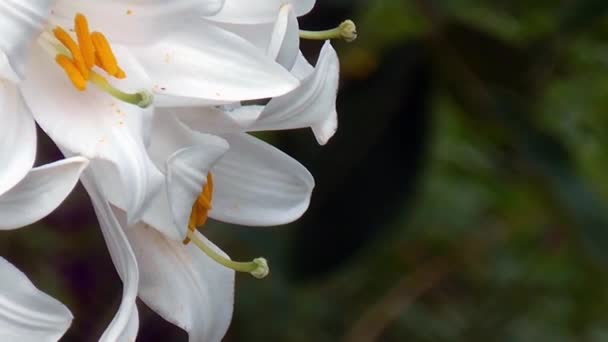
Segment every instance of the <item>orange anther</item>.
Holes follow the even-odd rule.
[[[107,39],[102,33],[98,32],[93,32],[91,35],[92,41],[95,48],[95,53],[98,60],[101,68],[103,69],[109,74],[113,76],[118,72],[118,64],[115,56]]]
[[[192,207],[192,211],[189,220],[188,229],[193,232],[200,228],[204,226],[208,219],[209,212],[212,208],[213,191],[214,185],[213,176],[210,171],[207,176],[207,181],[202,190],[202,191],[194,203]],[[184,244],[188,244],[191,239],[187,238],[184,240]]]
[[[56,62],[62,67],[70,79],[72,83],[78,90],[83,91],[87,88],[87,82],[84,78],[79,70],[73,61],[64,55],[59,54],[56,58]]]
[[[78,40],[78,43],[87,68],[90,69],[95,65],[95,50],[89,29],[88,22],[85,16],[79,13],[75,18],[75,29]]]
[[[77,44],[72,38],[65,30],[60,27],[56,27],[53,31],[55,37],[69,50],[72,55],[73,60],[74,64],[78,69],[85,80],[89,80],[89,71],[84,60],[82,53]]]

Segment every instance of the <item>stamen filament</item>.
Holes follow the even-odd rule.
[[[119,100],[138,106],[142,108],[146,108],[151,105],[153,101],[153,97],[151,93],[147,91],[143,90],[139,92],[135,93],[127,93],[120,90],[111,85],[106,79],[95,71],[91,70],[90,81],[100,88]]]
[[[220,264],[235,271],[249,273],[256,278],[261,279],[266,277],[269,273],[269,268],[266,259],[262,258],[257,258],[250,262],[235,262],[221,255],[214,250],[201,239],[197,235],[194,231],[188,230],[188,238],[200,249],[208,256],[215,261]]]
[[[300,30],[300,38],[304,39],[315,40],[342,39],[348,42],[352,42],[357,39],[357,32],[355,23],[351,20],[346,20],[337,27],[336,28],[322,31],[314,31]]]

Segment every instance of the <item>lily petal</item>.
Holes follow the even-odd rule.
[[[174,117],[178,118],[183,124],[192,129],[199,132],[215,134],[243,132],[259,117],[263,107],[259,106],[247,106],[240,108],[237,113],[230,110],[225,110],[215,107],[191,107],[169,108],[162,108],[157,111],[157,117],[163,116]]]
[[[173,116],[157,116],[152,143],[148,151],[156,163],[163,163],[162,169],[166,174],[166,185],[165,192],[156,196],[150,208],[144,212],[143,221],[161,230],[168,238],[178,241],[183,241],[186,236],[191,209],[194,202],[206,184],[207,174],[213,165],[229,148],[228,143],[219,137],[195,132],[190,130],[180,123]]]
[[[230,148],[212,169],[214,177],[214,185],[213,208],[210,212],[210,217],[221,221],[252,226],[267,226],[285,224],[293,221],[300,217],[308,207],[314,183],[313,177],[303,165],[274,147],[258,139],[246,134],[231,134],[222,136],[228,141]]]
[[[339,81],[339,62],[336,52],[327,41],[322,49],[317,65],[312,75],[302,81],[302,85],[292,92],[286,95],[272,99],[266,106],[257,120],[249,127],[249,131],[278,130],[311,127],[319,144],[325,145],[337,130],[338,123],[336,107],[336,100]]]
[[[172,33],[164,39],[152,45],[131,49],[150,76],[154,85],[156,106],[176,106],[221,104],[247,100],[273,97],[287,93],[297,87],[299,83],[290,73],[266,56],[243,38],[201,20],[189,26],[187,30]]]
[[[138,323],[136,300],[139,281],[139,272],[136,258],[129,242],[123,230],[123,226],[126,226],[126,216],[119,211],[114,211],[102,194],[91,173],[87,172],[82,176],[82,182],[91,199],[113,262],[123,283],[122,299],[118,311],[100,339],[104,342],[125,341],[125,340],[134,341],[137,335]]]
[[[272,32],[271,38],[267,50],[267,54],[272,58],[289,70],[294,66],[299,52],[300,42],[298,21],[292,5],[287,4],[287,5],[282,6]]]
[[[28,51],[33,44],[36,38],[42,31],[47,18],[50,14],[50,10],[53,0],[33,0],[29,1],[15,0],[4,0],[0,2],[0,33],[0,51],[5,53],[12,68],[20,77],[23,77]]]
[[[23,179],[34,163],[36,152],[36,129],[34,121],[15,85],[8,81],[0,81],[0,125],[0,166],[0,196],[16,184]]]
[[[190,341],[221,341],[227,330],[232,317],[234,296],[234,271],[220,265],[209,258],[192,244],[186,246],[182,242],[169,240],[156,230],[144,224],[139,224],[125,230],[138,260],[140,275],[139,297],[151,308],[165,319],[188,332]],[[222,251],[199,234],[201,238],[217,252],[227,257]]]
[[[27,277],[4,258],[0,258],[0,297],[0,340],[5,341],[37,342],[56,341],[60,339],[67,330],[71,324],[73,317],[68,308],[58,301],[35,287]]]
[[[163,37],[168,32],[189,24],[189,22],[197,20],[202,16],[212,15],[218,12],[223,6],[224,0],[140,0],[136,1],[126,0],[101,1],[97,0],[58,0],[53,12],[56,23],[71,28],[75,13],[82,13],[86,15],[91,27],[107,35],[113,43],[148,43]]]
[[[222,9],[216,15],[206,18],[215,21],[239,24],[251,24],[270,23],[274,21],[281,6],[288,3],[293,5],[296,15],[301,16],[311,11],[315,4],[315,0],[262,0],[258,1],[242,0],[226,0]]]
[[[116,100],[108,94],[91,85],[86,91],[80,92],[73,87],[67,77],[49,56],[41,48],[33,49],[33,57],[28,69],[28,75],[20,87],[25,99],[41,128],[63,149],[72,154],[82,155],[92,160],[98,159],[108,162],[113,166],[105,168],[112,173],[105,176],[109,183],[117,183],[118,179],[122,181],[123,190],[118,197],[125,202],[124,206],[128,210],[130,222],[136,222],[147,202],[160,188],[162,176],[151,164],[144,147],[147,122],[152,116],[152,107],[144,110],[136,106]],[[115,46],[115,52],[122,66],[128,74],[128,78],[120,81],[120,88],[126,91],[135,92],[150,85],[150,82],[139,65],[123,47]]]
[[[0,197],[0,230],[14,229],[28,225],[44,217],[54,210],[67,196],[75,186],[82,172],[88,164],[88,160],[81,157],[73,157],[32,169],[22,181]]]

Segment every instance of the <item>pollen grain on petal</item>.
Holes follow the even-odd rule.
[[[83,76],[80,71],[72,60],[65,56],[60,54],[56,56],[56,61],[64,70],[70,79],[72,83],[78,90],[82,91],[86,90],[87,84],[87,80]]]
[[[91,69],[95,64],[95,50],[91,36],[87,19],[83,14],[78,13],[75,18],[75,29],[77,36],[80,49],[83,57],[86,64],[87,68]]]

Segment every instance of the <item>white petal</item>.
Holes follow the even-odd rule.
[[[10,64],[8,58],[4,52],[0,51],[0,81],[2,79],[14,82],[18,82],[20,81],[19,77],[14,70]]]
[[[243,38],[201,20],[189,26],[188,30],[173,33],[161,41],[149,46],[143,46],[132,50],[149,74],[154,84],[153,89],[156,93],[155,103],[159,106],[175,106],[181,104],[175,99],[166,99],[165,97],[173,96],[182,98],[184,105],[198,104],[203,105],[225,103],[278,96],[293,90],[299,83],[291,74],[266,56]]]
[[[125,341],[135,341],[138,328],[136,301],[139,276],[137,261],[130,244],[123,230],[126,223],[126,218],[123,212],[113,210],[102,194],[92,175],[88,172],[83,175],[82,182],[90,196],[102,230],[103,235],[111,255],[112,260],[123,283],[122,299],[118,311],[110,324],[104,332],[100,340],[104,342]]]
[[[133,105],[119,101],[91,84],[85,92],[80,92],[73,87],[65,74],[42,49],[33,49],[33,58],[29,65],[27,78],[21,85],[21,90],[28,105],[41,128],[52,138],[54,142],[72,154],[82,155],[90,159],[100,159],[111,163],[112,167],[106,168],[113,173],[107,176],[109,183],[117,183],[118,179],[122,181],[122,191],[118,196],[125,204],[128,210],[130,221],[136,221],[146,203],[159,188],[163,177],[156,171],[148,157],[144,147],[146,122],[152,115],[152,107],[145,110]],[[131,92],[150,87],[150,82],[137,63],[123,47],[115,45],[114,49],[120,63],[128,75],[126,80],[116,82],[121,89]]]
[[[188,225],[189,217],[191,213],[192,206],[206,183],[207,175],[211,168],[217,161],[228,149],[228,145],[222,140],[217,138],[216,144],[208,144],[205,146],[198,145],[180,150],[173,155],[167,162],[167,185],[166,190],[171,210],[176,227],[181,234],[182,241],[186,236]]]
[[[247,106],[235,112],[214,107],[191,107],[169,108],[159,109],[157,116],[165,115],[166,116],[173,116],[179,119],[183,124],[196,131],[214,134],[243,132],[257,119],[263,108],[260,106]]]
[[[312,190],[314,186],[314,180],[309,172],[297,161],[270,145],[246,134],[233,134],[224,136],[230,145],[230,149],[212,169],[214,177],[214,185],[213,208],[210,212],[210,217],[219,220],[232,223],[255,226],[267,226],[284,224],[295,220],[301,216],[308,207]]]
[[[262,51],[266,52],[269,57],[285,67],[288,70],[292,68],[298,55],[300,42],[299,31],[299,27],[296,15],[291,4],[284,4],[279,10],[274,23],[266,23],[253,25],[243,24],[217,23],[217,25],[244,38]]]
[[[7,341],[34,342],[58,341],[69,327],[73,318],[69,309],[52,297],[37,289],[25,275],[6,260],[0,257],[0,303],[0,341]]]
[[[167,174],[165,191],[159,192],[143,215],[143,221],[157,228],[170,239],[181,241],[186,237],[187,224],[191,209],[194,202],[206,182],[207,173],[211,167],[228,149],[228,145],[226,141],[218,137],[193,131],[178,122],[176,118],[168,113],[159,114],[155,117],[152,141],[148,151],[153,160],[163,172]]]
[[[306,59],[300,51],[297,56],[295,64],[291,70],[292,75],[294,75],[298,80],[303,80],[307,78],[314,72],[314,68]]]
[[[282,6],[273,30],[270,42],[267,49],[267,54],[272,58],[289,70],[293,67],[299,52],[300,41],[298,20],[291,4]]]
[[[243,0],[226,0],[224,5],[220,12],[214,16],[207,19],[223,22],[239,24],[250,24],[269,23],[274,21],[278,12],[282,5],[287,4],[292,4],[297,16],[301,16],[309,12],[315,6],[315,0],[261,0],[257,1]]]
[[[166,320],[189,332],[189,340],[195,342],[207,341],[211,342],[220,341],[226,332],[232,316],[234,296],[234,271],[217,264],[192,244],[185,246],[182,242],[168,240],[160,233],[148,226],[140,224],[126,230],[139,264],[140,276],[139,296],[145,303]],[[200,238],[210,245],[219,253],[227,257],[224,253],[199,234]]]
[[[166,33],[185,25],[189,25],[190,21],[198,20],[202,15],[211,15],[217,13],[223,6],[223,0],[140,0],[136,1],[128,0],[106,0],[102,1],[96,0],[59,0],[54,8],[54,20],[62,26],[71,28],[75,13],[82,13],[87,16],[91,29],[102,32],[107,35],[111,42],[118,43],[148,43],[163,37]]]
[[[0,81],[0,166],[0,195],[4,193],[20,181],[27,173],[31,168],[34,163],[36,152],[36,129],[34,121],[15,85],[8,81]]]
[[[257,121],[248,128],[252,131],[290,129],[311,127],[319,144],[325,145],[336,131],[338,123],[337,119],[336,104],[337,91],[339,83],[339,63],[337,55],[330,43],[326,42],[321,52],[315,71],[303,81],[301,86],[289,94],[272,99],[260,115]]]
[[[12,68],[17,74],[23,77],[24,73],[24,67],[26,62],[29,49],[33,45],[36,38],[41,32],[49,14],[53,0],[4,0],[0,2],[0,34],[0,51],[5,53]]]
[[[18,228],[32,223],[46,216],[61,204],[77,183],[81,173],[88,164],[88,160],[81,157],[73,157],[32,169],[21,182],[0,197],[0,229],[4,230]]]

